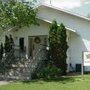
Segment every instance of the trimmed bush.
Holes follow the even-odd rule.
[[[46,67],[45,67],[42,69],[41,70],[37,75],[39,78],[49,79],[58,77],[59,75],[60,77],[61,70],[55,66],[54,65],[50,65],[50,64]]]

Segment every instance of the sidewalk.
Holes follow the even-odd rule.
[[[9,83],[8,81],[0,81],[0,85],[5,85]]]

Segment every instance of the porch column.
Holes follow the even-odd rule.
[[[69,70],[70,58],[70,49],[68,47],[67,54],[67,61],[66,59],[67,67],[67,72],[71,71]],[[67,31],[67,43],[69,47],[70,36],[70,33],[71,32]]]

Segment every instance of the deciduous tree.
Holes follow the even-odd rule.
[[[37,13],[37,9],[36,9],[32,7],[32,3],[30,4],[29,5],[21,2],[16,2],[13,0],[8,0],[7,2],[3,2],[3,0],[0,0],[0,29],[2,29],[8,31],[12,30],[12,29],[24,27],[26,26],[30,27],[32,25],[38,25],[37,18],[36,17]]]

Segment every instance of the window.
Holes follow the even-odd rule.
[[[24,51],[24,38],[20,38],[19,41],[19,46],[21,51]]]

